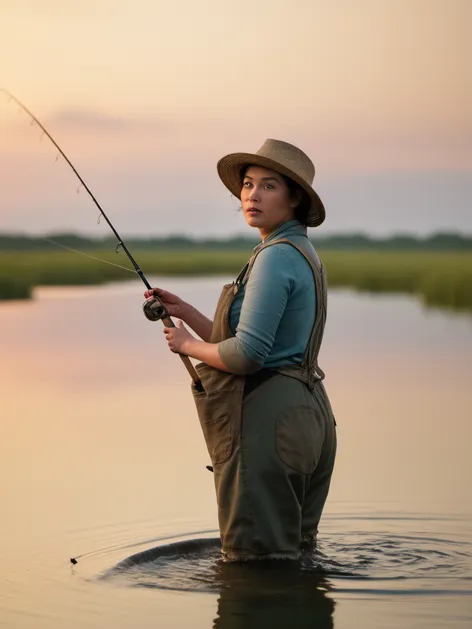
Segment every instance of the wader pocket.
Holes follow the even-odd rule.
[[[239,439],[241,420],[243,391],[245,378],[240,376],[223,372],[203,364],[199,364],[195,367],[201,379],[205,392],[198,392],[192,385],[192,391],[202,429],[211,460],[214,466],[224,462],[231,456],[236,439]]]
[[[276,441],[278,453],[282,461],[291,468],[302,474],[311,474],[315,470],[320,457],[323,444],[324,432],[316,415],[316,411],[312,406],[289,408],[278,417],[276,431]]]

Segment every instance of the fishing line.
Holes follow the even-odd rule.
[[[78,564],[78,559],[103,555],[115,551],[119,551],[150,544],[175,539],[180,536],[172,535],[167,535],[155,538],[124,544],[115,544],[92,551],[87,552],[70,558],[70,562],[74,565]],[[217,531],[213,529],[207,529],[181,534],[186,537],[207,534],[213,534]]]
[[[117,239],[118,243],[116,249],[116,253],[121,247],[131,262],[137,274],[141,279],[148,290],[152,290],[151,286],[115,228],[93,194],[90,189],[68,157],[59,145],[35,115],[18,99],[14,95],[4,88],[0,88],[0,93],[4,94],[8,100],[13,102],[30,117],[32,125],[36,124],[40,129],[42,133],[41,139],[45,135],[59,152],[80,182],[77,192],[83,187],[86,191],[99,211],[99,218],[103,217]],[[175,327],[175,325],[169,316],[162,302],[155,295],[143,304],[143,310],[146,317],[152,321],[162,320],[165,326],[170,327]],[[180,354],[179,355],[194,383],[195,388],[199,391],[204,391],[201,381],[193,365],[188,357]]]
[[[68,251],[82,255],[93,260],[97,261],[114,266],[127,271],[134,274],[135,272],[134,270],[103,259],[99,258],[78,250],[74,248],[64,245],[56,241],[46,237],[42,237],[42,241],[43,240],[63,249]]]

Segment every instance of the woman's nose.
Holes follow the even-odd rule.
[[[251,190],[249,197],[250,200],[258,200],[259,198],[259,192],[257,187],[255,185]]]

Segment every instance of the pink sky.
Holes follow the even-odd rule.
[[[183,233],[201,235],[249,233],[236,205],[217,178],[215,163],[226,152],[257,150],[267,136],[296,143],[310,155],[317,169],[315,184],[328,209],[324,232],[356,230],[377,233],[413,231],[421,234],[439,229],[472,232],[472,79],[470,74],[472,5],[468,0],[339,0],[329,3],[319,0],[260,0],[252,6],[214,0],[166,4],[149,0],[129,2],[2,0],[0,7],[0,86],[9,89],[31,108],[66,151],[122,233],[145,234]],[[10,102],[0,96],[0,232],[40,233],[65,230],[100,234],[93,207],[84,194],[76,195],[75,180],[62,163],[55,164],[55,152]]]

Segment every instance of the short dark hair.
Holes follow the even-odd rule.
[[[308,213],[311,205],[311,201],[308,195],[302,187],[292,179],[289,177],[279,173],[284,180],[289,190],[289,194],[292,199],[298,197],[299,201],[295,209],[295,218],[302,224],[306,226],[308,218]]]
[[[295,208],[295,218],[302,224],[307,226],[308,214],[311,206],[311,202],[310,198],[306,192],[301,186],[288,176],[278,173],[280,175],[287,186],[290,198],[293,199],[299,197],[300,200]],[[241,186],[242,186],[246,172],[252,164],[247,164],[241,168],[240,173]]]

